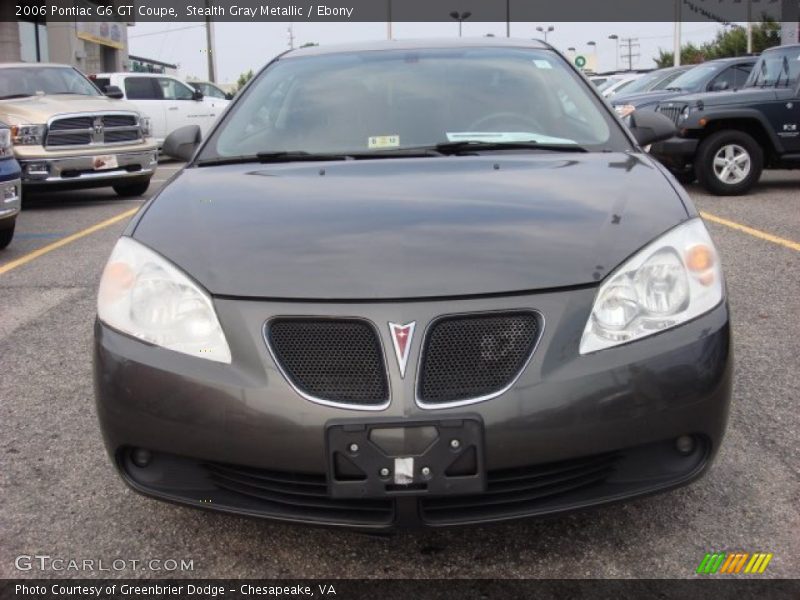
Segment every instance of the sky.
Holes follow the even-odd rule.
[[[652,68],[659,49],[672,50],[674,25],[670,22],[640,23],[633,22],[583,23],[530,23],[516,22],[511,24],[511,37],[542,38],[536,27],[554,26],[554,31],[548,34],[548,41],[562,51],[574,46],[579,53],[591,53],[590,40],[597,43],[598,71],[612,70],[623,65],[623,60],[615,63],[616,43],[607,37],[614,33],[621,38],[638,36],[640,57],[634,63],[634,68]],[[250,69],[257,70],[276,55],[288,49],[288,23],[264,22],[242,23],[215,23],[217,82],[233,84],[241,73]],[[179,75],[185,78],[207,79],[204,24],[186,22],[168,23],[140,22],[128,30],[130,54],[179,65]],[[293,25],[295,47],[310,42],[326,45],[330,44],[387,39],[387,26],[385,22],[350,23],[325,23],[304,22]],[[393,23],[393,38],[399,39],[458,36],[458,25],[454,22]],[[721,26],[713,22],[691,22],[682,24],[682,42],[702,43],[713,38]],[[483,36],[489,33],[505,37],[505,23],[486,23],[464,21],[463,36]]]

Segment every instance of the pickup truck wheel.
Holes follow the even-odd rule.
[[[739,195],[747,193],[759,180],[763,167],[763,152],[757,141],[745,132],[734,130],[724,130],[711,135],[700,144],[695,161],[695,173],[702,186],[714,195]]]
[[[4,227],[0,231],[0,249],[6,248],[10,243],[13,237],[15,228],[15,224],[16,218],[11,220],[10,227],[5,224],[0,223]]]
[[[146,181],[128,184],[116,184],[112,186],[115,192],[122,197],[134,197],[143,195],[147,190],[151,181],[148,179]]]

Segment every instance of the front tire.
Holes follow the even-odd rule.
[[[115,192],[121,197],[135,197],[143,195],[147,190],[151,181],[148,179],[141,182],[126,184],[117,184],[112,186]]]
[[[695,173],[701,185],[712,194],[725,196],[746,194],[758,181],[763,169],[763,152],[757,141],[747,133],[736,130],[724,130],[715,133],[703,140],[698,149],[695,162]]]
[[[0,231],[0,250],[5,248],[9,245],[12,240],[14,234],[16,217],[11,220],[10,227],[3,223],[3,227]]]

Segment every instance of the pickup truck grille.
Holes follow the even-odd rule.
[[[60,148],[78,146],[98,146],[131,143],[143,140],[138,114],[130,113],[91,113],[51,119],[44,146],[52,148]]]

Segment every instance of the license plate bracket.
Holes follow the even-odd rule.
[[[328,470],[328,488],[330,496],[336,498],[380,498],[408,495],[461,495],[481,493],[485,490],[484,427],[479,415],[442,419],[394,419],[370,421],[330,421],[326,428],[326,451]]]

